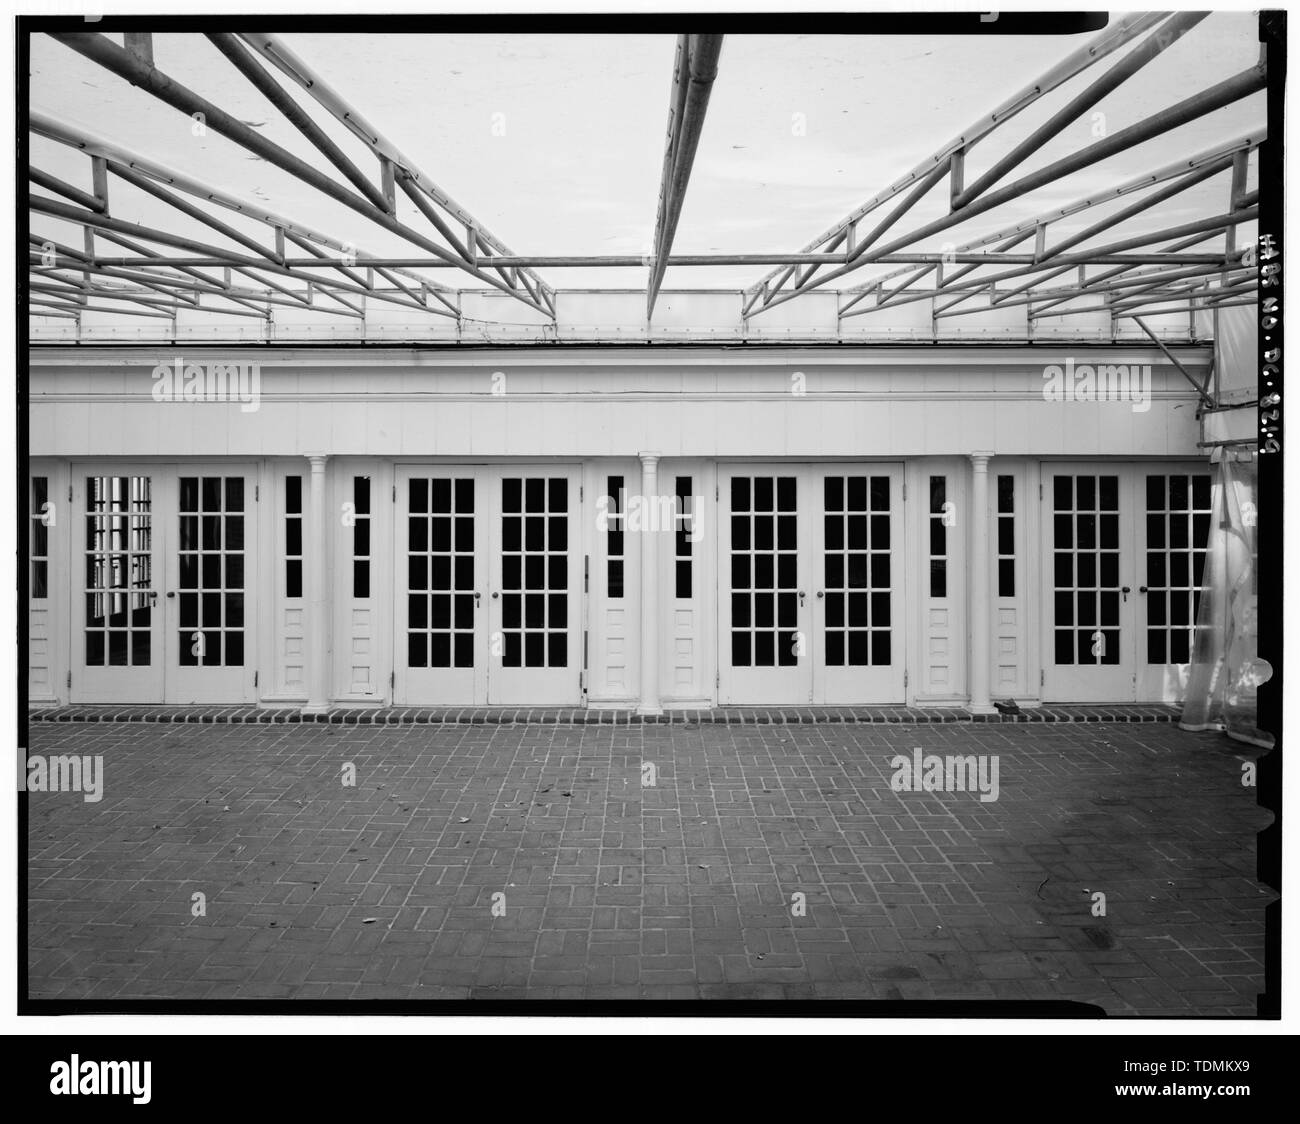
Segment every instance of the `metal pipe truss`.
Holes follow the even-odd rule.
[[[803,253],[825,252],[846,243],[849,251],[837,268],[818,274],[819,264],[798,273],[795,264],[774,271],[746,290],[745,316],[754,317],[865,266],[890,261],[894,255],[966,221],[1124,151],[1141,145],[1265,88],[1265,61],[1239,74],[1002,187],[992,189],[1044,143],[1191,30],[1204,18],[1201,13],[1162,14],[1124,19],[993,112],[986,115],[895,184],[872,198],[806,246]],[[1257,216],[1244,189],[1244,157],[1263,138],[1249,137],[1138,178],[1096,197],[962,246],[963,251],[1001,241],[1008,249],[1032,233],[1037,241],[1031,266],[964,284],[964,300],[978,292],[994,293],[996,282],[1009,277],[1051,271],[1048,277],[1060,275],[1065,265],[1097,263],[1105,255],[1174,235],[1174,231],[1161,231],[1069,256],[1065,254],[1168,198],[1215,175],[1234,171],[1227,212],[1213,219],[1231,235],[1225,257],[1232,258],[1235,245],[1230,232]],[[1125,43],[1150,31],[1145,40],[1020,142],[971,185],[964,184],[966,157],[974,143],[1002,126],[1023,108]],[[926,275],[917,271],[891,289],[884,284],[906,271],[894,271],[856,290],[840,310],[841,316],[869,314],[884,306],[895,307],[909,298],[932,299],[938,291],[957,291],[956,278],[971,272],[963,269],[924,293],[911,284]],[[1047,236],[1050,223],[1101,202],[1172,179],[1172,184],[1049,248]],[[948,179],[948,214],[882,244],[884,236],[944,179]],[[901,195],[901,200],[863,236],[858,233],[862,220]],[[868,292],[876,294],[876,305],[852,310]],[[1037,281],[1026,284],[1018,292],[1029,291]]]
[[[315,99],[346,123],[380,160],[381,185],[377,188],[334,144],[235,36],[211,36],[219,51],[349,180],[349,187],[254,131],[251,127],[156,68],[146,54],[116,46],[108,37],[93,33],[59,33],[52,37],[183,114],[202,114],[205,126],[360,214],[419,249],[512,296],[544,316],[554,318],[554,292],[532,273],[494,268],[490,257],[507,249],[472,216],[458,207],[300,60],[270,36],[249,36],[253,46],[312,94]],[[282,244],[292,223],[274,222],[276,248],[265,247],[242,236],[201,210],[160,192],[147,176],[131,179],[140,169],[130,161],[113,169],[119,175],[271,261],[283,260]],[[451,248],[398,219],[395,189],[398,185]],[[429,203],[431,199],[467,225],[463,243]],[[311,282],[328,293],[341,287],[337,281],[326,287],[318,278]],[[215,202],[215,192],[205,186],[197,195]],[[248,213],[257,209],[241,203],[236,209]],[[333,249],[349,249],[336,241]]]
[[[90,162],[90,191],[34,164],[29,170],[31,302],[34,314],[67,317],[107,307],[157,319],[195,310],[270,319],[279,307],[362,320],[375,302],[460,321],[463,293],[497,289],[548,321],[556,322],[556,292],[536,270],[647,267],[646,316],[651,320],[667,269],[751,265],[773,268],[741,293],[742,322],[871,266],[872,280],[837,290],[839,321],[928,300],[936,335],[940,321],[1021,306],[1031,337],[1035,321],[1101,309],[1117,320],[1220,307],[1249,298],[1254,285],[1239,230],[1258,216],[1259,191],[1246,183],[1250,155],[1265,138],[1258,130],[987,234],[934,250],[931,238],[1258,92],[1266,83],[1265,61],[1027,174],[1016,175],[1026,159],[1198,27],[1206,13],[1160,13],[1126,15],[991,111],[798,251],[673,255],[672,251],[719,61],[722,35],[679,35],[651,256],[517,254],[448,194],[276,35],[208,33],[210,44],[311,147],[315,162],[295,155],[156,67],[149,34],[131,32],[120,47],[105,35],[89,32],[54,33],[53,38],[180,113],[203,115],[205,126],[400,239],[406,248],[378,256],[126,149],[40,114],[29,115],[32,132],[82,152]],[[1095,67],[1086,85],[968,182],[967,161],[973,147],[1046,96]],[[1159,205],[1221,176],[1226,187],[1223,203],[1178,226],[1159,224]],[[123,219],[119,184],[160,203],[185,226],[148,225]],[[79,249],[40,234],[41,218],[74,225],[84,232]],[[908,218],[934,192],[944,193],[945,213],[909,230]],[[323,110],[359,144],[350,156],[318,123]],[[1069,232],[1064,221],[1119,200],[1097,220]],[[430,276],[447,269],[479,286],[459,290]],[[190,236],[193,221],[213,232],[209,241]]]
[[[683,35],[679,37],[656,223],[653,260],[647,290],[647,319],[652,316],[669,257],[702,129],[713,82],[716,78],[722,41],[722,35]]]

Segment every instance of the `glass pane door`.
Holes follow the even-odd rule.
[[[816,544],[817,574],[813,621],[815,657],[815,701],[825,704],[898,703],[905,701],[902,616],[903,565],[895,562],[894,552],[901,547],[901,467],[872,465],[850,472],[817,471],[811,484],[819,495],[820,515]]]
[[[169,652],[166,691],[167,701],[177,704],[251,701],[254,697],[255,648],[252,643],[253,538],[256,525],[255,474],[249,466],[181,466],[168,491],[171,502],[167,602]]]
[[[801,503],[802,482],[799,468],[748,466],[721,471],[719,516],[720,620],[719,699],[724,704],[774,705],[808,703],[812,697],[811,611],[808,606],[811,545],[806,504]]]
[[[1098,471],[1096,466],[1046,466],[1044,470],[1047,552],[1044,573],[1047,595],[1047,643],[1044,654],[1043,701],[1123,702],[1135,699],[1136,613],[1136,559],[1133,544],[1133,505],[1127,470]]]
[[[491,491],[496,501],[488,552],[490,578],[488,699],[493,704],[575,705],[580,701],[582,572],[578,532],[580,518],[577,469],[560,467],[504,468],[494,472]]]
[[[396,651],[395,701],[415,705],[470,705],[486,702],[487,667],[486,618],[482,601],[486,578],[485,518],[480,510],[484,490],[473,466],[451,468],[399,470],[398,477]]]
[[[163,699],[163,643],[155,558],[159,547],[155,506],[155,475],[117,467],[73,466],[74,499],[79,515],[80,560],[74,560],[72,700],[82,702],[162,703]]]
[[[1211,515],[1212,478],[1209,470],[1198,466],[1177,466],[1171,469],[1162,466],[1156,471],[1141,471],[1137,489],[1143,503],[1141,525],[1142,584],[1139,588],[1138,607],[1139,618],[1138,699],[1145,701],[1177,702],[1183,698],[1191,656],[1194,627],[1199,609]]]

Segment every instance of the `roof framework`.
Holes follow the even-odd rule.
[[[1256,282],[1239,229],[1258,216],[1258,190],[1248,190],[1249,158],[1265,137],[1262,128],[991,233],[933,249],[934,237],[955,238],[984,214],[1250,96],[1266,86],[1266,60],[1029,173],[1017,175],[1025,160],[1198,26],[1208,13],[1138,13],[1120,19],[795,252],[673,255],[672,248],[720,61],[722,35],[682,35],[677,44],[652,254],[645,256],[518,255],[402,152],[346,98],[275,35],[209,33],[211,44],[311,145],[319,160],[305,161],[154,65],[151,36],[128,32],[121,47],[102,33],[58,33],[55,40],[167,105],[368,220],[410,251],[378,255],[52,117],[32,113],[31,132],[80,152],[89,160],[90,192],[32,164],[29,303],[32,316],[78,319],[88,311],[170,320],[181,310],[270,320],[278,308],[299,309],[364,322],[369,301],[459,322],[463,292],[491,286],[547,321],[557,320],[556,291],[539,270],[644,267],[646,318],[650,321],[668,268],[748,265],[773,267],[741,294],[745,322],[837,281],[839,321],[923,301],[931,302],[934,321],[1023,306],[1027,323],[1094,310],[1147,327],[1140,317],[1252,302]],[[965,175],[969,152],[1040,99],[1090,69],[1090,82],[978,176]],[[1156,217],[1161,204],[1219,175],[1228,181],[1220,206],[1169,226]],[[113,202],[120,183],[160,201],[176,225],[145,225],[115,216]],[[354,161],[304,106],[339,122],[367,155]],[[1105,215],[1075,233],[1053,238],[1056,224],[1096,207]],[[82,229],[81,246],[56,241],[41,232],[47,219]],[[915,211],[939,198],[945,213],[917,225]],[[862,282],[850,276],[869,266],[896,267]],[[1145,229],[1116,238],[1111,231],[1136,219]],[[201,239],[191,233],[196,222],[212,234]]]

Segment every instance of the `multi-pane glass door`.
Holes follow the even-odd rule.
[[[811,608],[808,601],[812,575],[812,517],[798,467],[746,466],[720,472],[719,702],[780,705],[811,702],[812,694]]]
[[[253,699],[255,668],[252,659],[249,566],[252,550],[255,476],[250,466],[130,467],[81,464],[73,467],[72,505],[78,522],[79,555],[73,565],[71,697],[74,701],[144,703],[244,702]]]
[[[396,608],[397,657],[394,686],[398,701],[430,705],[471,704],[485,700],[487,669],[486,615],[482,600],[486,593],[486,520],[483,509],[489,501],[475,467],[399,470],[397,531],[398,601]]]
[[[250,644],[252,617],[248,611],[252,587],[251,543],[256,523],[254,504],[255,476],[247,466],[181,468],[168,495],[175,501],[169,529],[167,606],[169,656],[166,695],[169,702],[183,703],[244,701],[253,697],[254,651]]]
[[[1212,476],[1206,466],[1156,466],[1140,470],[1136,489],[1144,500],[1138,535],[1141,549],[1138,609],[1137,697],[1141,700],[1174,702],[1183,699],[1193,644],[1193,633],[1199,609],[1211,515]]]
[[[491,594],[490,623],[494,644],[488,689],[490,703],[573,704],[580,700],[581,643],[581,565],[578,534],[578,475],[575,469],[503,469],[493,484],[500,505],[494,519],[495,549],[489,549]]]
[[[1046,636],[1043,681],[1043,701],[1177,701],[1185,685],[1209,528],[1211,477],[1207,467],[1186,465],[1110,466],[1060,464],[1044,467]]]
[[[508,467],[451,466],[401,469],[398,474],[398,617],[395,684],[396,701],[412,705],[429,704],[573,705],[580,701],[582,564],[579,546],[579,491],[577,470],[567,466]]]
[[[78,466],[74,469],[73,502],[77,520],[73,540],[77,548],[72,567],[72,700],[87,702],[127,701],[158,704],[164,700],[163,611],[159,604],[159,548],[156,471],[97,466]]]
[[[819,470],[813,479],[813,490],[822,492],[815,538],[815,594],[813,624],[815,643],[814,701],[822,704],[903,703],[905,694],[902,641],[904,553],[901,547],[901,471],[891,466],[872,466],[843,471]]]
[[[903,575],[897,548],[901,526],[901,469],[897,466],[754,466],[723,469],[720,475],[719,698],[723,704],[773,705],[806,703],[833,704],[902,702],[905,694],[901,631]]]
[[[1044,699],[1050,701],[1126,701],[1135,698],[1134,653],[1137,602],[1134,576],[1133,513],[1129,482],[1118,470],[1085,466],[1060,465],[1044,469],[1045,501],[1049,506],[1047,525],[1050,542],[1049,565],[1044,567],[1045,584],[1050,583],[1050,642],[1045,649]]]

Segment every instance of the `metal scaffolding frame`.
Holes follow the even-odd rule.
[[[90,160],[90,192],[34,165],[29,167],[31,228],[29,303],[32,315],[76,319],[87,310],[172,320],[182,309],[271,320],[277,308],[306,310],[364,322],[371,301],[460,322],[463,294],[495,288],[537,314],[539,324],[556,324],[556,291],[537,270],[645,267],[647,325],[669,268],[751,265],[775,267],[740,294],[743,323],[871,265],[900,267],[837,294],[839,322],[920,301],[931,302],[931,323],[1023,306],[1028,332],[1038,320],[1100,310],[1150,330],[1140,317],[1223,307],[1251,300],[1256,278],[1236,231],[1258,217],[1258,190],[1247,191],[1248,158],[1264,139],[1263,128],[978,239],[926,250],[925,240],[1264,89],[1266,57],[1255,66],[1016,180],[1014,171],[1055,136],[1194,29],[1208,13],[1146,13],[1123,17],[795,253],[671,254],[721,55],[722,35],[681,35],[677,44],[653,244],[650,256],[518,255],[448,194],[276,35],[208,33],[209,42],[324,159],[313,165],[155,67],[150,34],[131,32],[120,47],[105,35],[88,32],[53,33],[53,39],[182,114],[201,115],[206,127],[365,218],[410,248],[404,255],[376,255],[46,115],[30,114],[31,132],[82,152]],[[1049,93],[1095,66],[1101,73],[969,183],[965,163],[971,148]],[[1106,242],[1106,233],[1221,174],[1230,180],[1221,211]],[[218,235],[218,244],[116,217],[110,205],[110,185],[116,181],[148,195]],[[338,121],[378,165],[374,176],[340,148],[304,107],[305,99]],[[1048,241],[1063,220],[1130,195],[1134,201],[1074,234]],[[924,198],[947,190],[947,214],[885,239]],[[43,218],[81,227],[82,247],[59,243],[37,231]],[[478,283],[460,290],[426,276],[430,270],[454,270]],[[225,211],[255,225],[252,236],[221,217]],[[397,216],[403,198],[416,212],[412,223]],[[1116,62],[1102,62],[1132,43]]]

